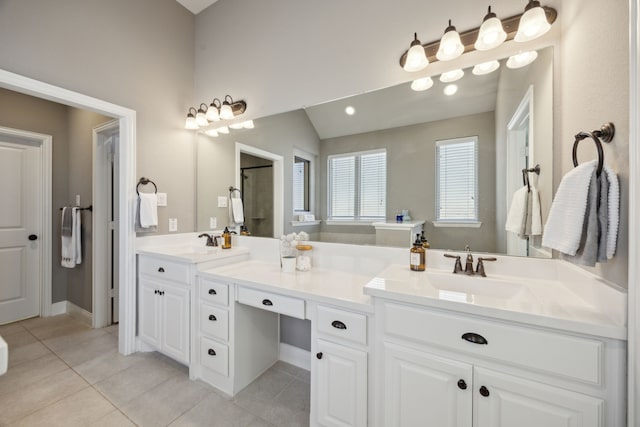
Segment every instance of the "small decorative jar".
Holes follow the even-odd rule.
[[[297,271],[308,271],[312,268],[312,264],[313,246],[306,244],[300,244],[296,246],[297,251],[296,266]]]

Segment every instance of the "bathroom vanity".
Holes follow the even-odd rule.
[[[625,420],[626,293],[563,261],[501,257],[487,268],[487,278],[451,273],[452,263],[439,251],[429,251],[428,272],[409,271],[406,249],[358,247],[358,258],[351,245],[314,243],[316,265],[308,272],[282,273],[278,260],[278,239],[235,238],[233,251],[194,256],[172,255],[169,250],[142,250],[138,254],[140,308],[139,313],[139,338],[142,348],[155,349],[189,366],[190,378],[202,380],[229,395],[235,395],[279,359],[279,314],[311,320],[311,350],[308,354],[311,372],[311,426],[493,426],[497,425],[624,426]]]

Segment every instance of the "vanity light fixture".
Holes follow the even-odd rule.
[[[445,61],[454,59],[460,56],[465,51],[465,46],[462,44],[460,36],[455,27],[451,24],[451,20],[449,20],[449,26],[445,30],[444,34],[441,39],[439,48],[436,54],[436,58],[441,61]]]
[[[421,43],[417,38],[417,33],[414,33],[414,38],[407,53],[406,60],[404,64],[403,69],[408,72],[414,72],[422,70],[428,66],[429,61],[426,55],[424,48]]]
[[[479,30],[478,36],[474,46],[476,50],[489,50],[498,46],[506,40],[507,35],[503,28],[502,23],[497,17],[496,14],[491,11],[491,6],[489,6],[487,15],[484,16],[483,22]]]
[[[352,106],[347,106],[345,109],[345,113],[350,116],[355,114],[355,108]]]
[[[242,122],[240,122],[238,123],[230,124],[228,127],[235,130],[242,129],[244,127]]]
[[[223,126],[215,129],[219,134],[229,134],[230,132],[228,127],[227,126]]]
[[[214,129],[210,129],[210,130],[205,131],[205,135],[206,134],[213,137],[217,137],[219,136],[218,132]]]
[[[457,70],[453,70],[443,73],[440,77],[440,81],[444,83],[449,83],[454,82],[460,79],[464,76],[464,71],[461,69],[455,69]]]
[[[185,129],[191,130],[195,130],[199,129],[199,126],[196,121],[194,113],[195,114],[197,114],[196,110],[193,106],[189,110],[185,123]],[[193,114],[192,112],[193,109]]]
[[[471,72],[475,75],[485,75],[490,73],[496,70],[501,66],[498,60],[494,60],[475,65]]]
[[[531,63],[536,59],[538,55],[537,51],[527,51],[512,56],[506,61],[506,66],[511,69],[515,69],[523,67]]]
[[[550,30],[551,26],[547,18],[545,11],[541,6],[539,0],[529,0],[524,12],[519,22],[518,30],[514,39],[517,42],[526,42],[538,38]]]
[[[455,84],[449,84],[443,89],[443,93],[448,96],[451,96],[458,92],[458,86]]]
[[[206,114],[206,118],[209,122],[220,121],[220,113],[221,103],[219,99],[215,97],[209,106]]]
[[[201,103],[197,111],[195,118],[196,123],[201,127],[210,125],[206,117],[207,108],[206,104],[202,103]]]
[[[249,120],[244,122],[243,123],[243,127],[246,129],[254,129],[255,126],[253,120]]]
[[[497,17],[493,18],[490,8],[488,13],[485,17],[486,19],[481,27],[472,29],[458,34],[454,27],[452,31],[446,31],[441,40],[434,41],[422,45],[424,52],[428,62],[434,62],[440,60],[448,60],[458,56],[463,53],[475,50],[481,50],[484,46],[485,34],[483,28],[485,23],[500,21]],[[535,0],[529,0],[524,13],[512,16],[501,20],[501,26],[506,34],[505,41],[513,40],[518,33],[520,27],[526,27],[521,34],[532,34],[535,27],[538,27],[546,32],[550,26],[557,18],[557,11],[553,8],[546,6],[540,6],[539,1]],[[462,46],[462,51],[458,55],[450,57],[439,51],[447,49],[445,44],[449,43],[449,40],[455,38],[456,34],[459,38]],[[411,48],[402,54],[399,61],[401,67],[407,71],[409,50],[415,47],[414,51],[420,51],[417,45],[413,43],[417,41],[417,35],[411,45]],[[544,21],[537,21],[536,16],[540,16],[542,10]],[[495,33],[498,41],[502,36],[499,32]],[[525,20],[523,15],[530,13]],[[517,40],[518,41],[525,36],[519,36]],[[490,40],[493,36],[486,36]],[[458,45],[457,50],[461,49]]]
[[[411,89],[415,91],[422,91],[426,90],[430,88],[434,85],[434,80],[430,77],[424,77],[426,78],[422,78],[414,80],[411,85]]]
[[[237,115],[244,113],[247,104],[243,101],[234,102],[233,98],[229,95],[226,95],[222,104],[220,111],[220,118],[223,120],[231,120]]]

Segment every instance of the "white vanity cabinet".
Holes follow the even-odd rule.
[[[188,266],[151,257],[139,256],[139,269],[138,292],[139,303],[138,318],[138,333],[140,340],[152,348],[184,364],[188,364],[190,360],[190,292]]]
[[[312,383],[311,394],[311,425],[328,427],[367,426],[368,414],[369,388],[367,379],[369,374],[369,341],[367,324],[369,319],[367,315],[323,305],[315,305],[312,327],[312,350],[311,379]]]
[[[624,343],[616,340],[565,333],[555,330],[543,329],[424,307],[378,299],[375,303],[376,308],[377,369],[377,416],[386,427],[431,425],[463,427],[528,426],[586,427],[623,426],[625,422],[624,406]]]

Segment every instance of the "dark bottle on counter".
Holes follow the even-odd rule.
[[[419,234],[417,233],[415,243],[414,241],[413,246],[410,250],[410,269],[414,271],[425,271],[426,265],[426,251],[423,247],[421,239]]]

